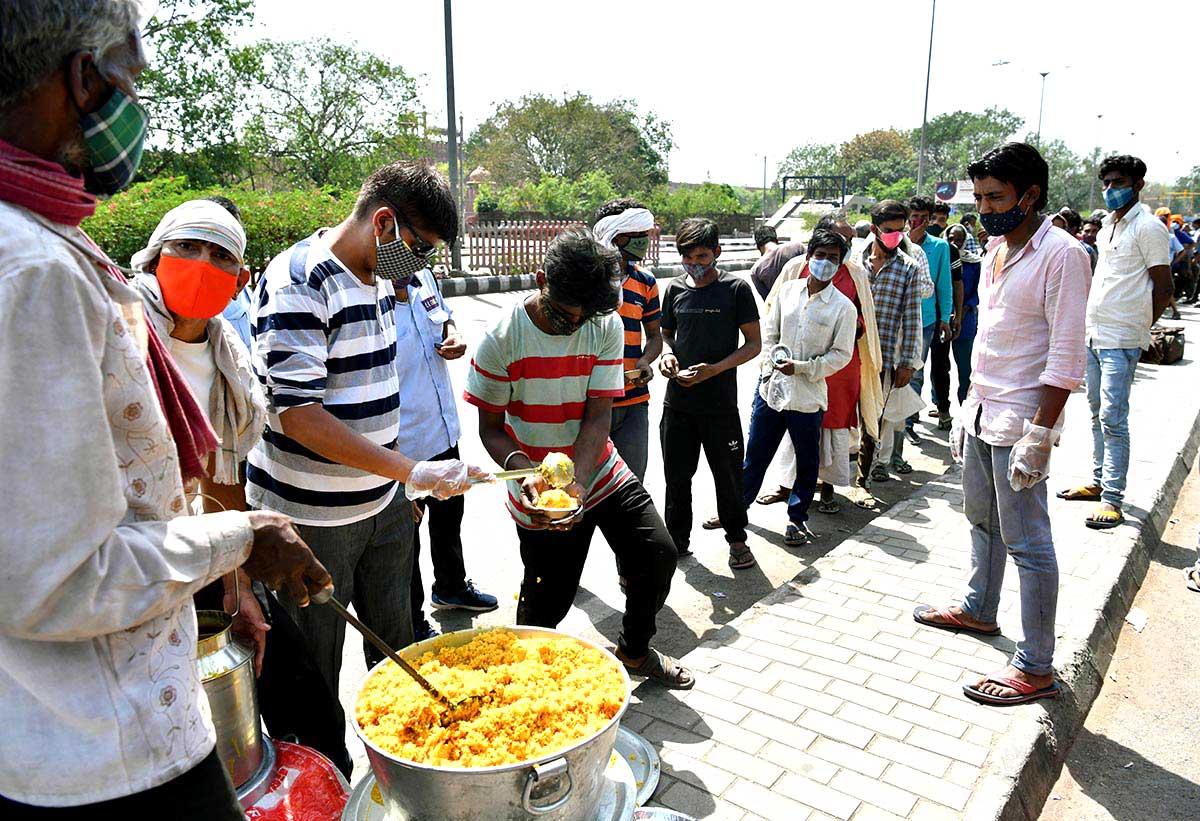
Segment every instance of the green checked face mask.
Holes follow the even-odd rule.
[[[115,87],[112,96],[97,112],[82,115],[80,121],[91,165],[84,173],[86,188],[94,193],[112,195],[126,187],[132,180],[139,166],[148,129],[148,116],[144,108],[119,88]]]

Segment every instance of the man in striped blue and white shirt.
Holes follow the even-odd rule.
[[[256,289],[253,355],[255,371],[267,395],[268,419],[261,443],[250,455],[247,468],[247,498],[251,506],[287,514],[332,575],[338,597],[353,604],[360,618],[392,647],[404,647],[414,639],[409,600],[414,526],[411,496],[448,497],[466,492],[469,474],[485,475],[457,460],[416,462],[396,449],[399,425],[420,425],[421,419],[401,419],[398,369],[412,352],[398,351],[395,314],[397,288],[406,299],[411,275],[423,268],[438,241],[453,242],[458,230],[457,211],[445,180],[430,167],[413,163],[393,163],[374,172],[364,183],[352,214],[338,226],[320,230],[273,259]],[[306,637],[321,672],[336,695],[345,624],[331,608],[300,606],[282,599]],[[370,665],[383,657],[369,644],[365,649]]]

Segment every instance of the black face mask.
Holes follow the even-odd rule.
[[[543,294],[539,301],[541,313],[555,335],[571,335],[578,330],[586,319],[578,319],[557,307]]]
[[[935,237],[941,237],[944,230],[942,226],[938,224],[928,224],[926,227],[926,233]]]

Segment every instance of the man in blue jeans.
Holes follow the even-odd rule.
[[[1105,202],[1111,213],[1104,218],[1097,240],[1099,257],[1093,279],[1086,314],[1087,364],[1087,391],[1092,413],[1094,478],[1091,484],[1062,491],[1057,496],[1070,500],[1100,500],[1100,507],[1085,519],[1088,527],[1098,529],[1118,527],[1124,520],[1122,510],[1130,447],[1128,420],[1130,390],[1141,352],[1150,345],[1150,328],[1169,304],[1172,294],[1168,230],[1138,198],[1145,181],[1146,164],[1136,157],[1125,155],[1107,157],[1098,169]]]
[[[1055,228],[1039,211],[1047,204],[1048,166],[1037,150],[1024,143],[1007,143],[968,167],[981,222],[992,238],[983,261],[975,371],[967,398],[949,435],[952,455],[963,462],[964,513],[971,525],[971,571],[961,604],[936,608],[922,604],[913,611],[916,621],[929,627],[986,636],[999,635],[997,620],[1006,562],[1010,554],[1019,573],[1022,636],[1009,666],[963,687],[967,697],[986,704],[1017,704],[1058,695],[1059,687],[1053,674],[1058,571],[1048,511],[1046,484],[1050,455],[1061,428],[1061,415],[1070,392],[1081,383],[1084,371],[1084,315],[1091,268],[1086,254],[1077,241]]]
[[[844,368],[852,358],[857,328],[857,310],[849,298],[831,285],[850,249],[843,236],[829,229],[816,229],[809,243],[805,275],[783,284],[770,304],[763,325],[764,374],[754,399],[743,471],[743,505],[749,510],[785,432],[790,436],[796,455],[796,474],[788,501],[788,522],[784,542],[789,546],[805,545],[813,538],[806,525],[807,513],[817,485],[822,416],[828,405],[826,378]]]
[[[950,319],[953,312],[953,297],[949,245],[945,240],[928,232],[934,203],[929,197],[915,196],[909,200],[908,239],[922,249],[927,257],[930,277],[934,285],[934,293],[922,301],[923,342],[922,359],[927,366],[917,370],[911,381],[912,388],[920,396],[925,380],[930,348],[935,339],[950,339]],[[906,422],[904,433],[897,433],[892,458],[893,466],[899,474],[910,473],[912,469],[903,458],[904,437],[915,445],[919,442],[914,426],[920,414],[913,414]]]

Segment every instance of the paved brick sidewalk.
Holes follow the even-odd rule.
[[[961,695],[961,684],[1004,666],[1014,647],[1009,638],[975,639],[921,627],[910,618],[916,603],[946,603],[962,589],[969,543],[957,468],[879,518],[684,658],[699,673],[695,691],[679,695],[648,685],[640,686],[625,722],[661,749],[664,777],[653,801],[705,819],[916,819],[1017,817],[1038,812],[1037,779],[1053,779],[1064,750],[1051,749],[1046,765],[1038,758],[1036,738],[1069,740],[1095,694],[1088,682],[1104,672],[1113,639],[1106,623],[1123,616],[1121,592],[1141,582],[1136,555],[1145,537],[1140,520],[1149,518],[1157,531],[1182,478],[1178,467],[1196,448],[1196,364],[1139,369],[1131,410],[1132,449],[1126,527],[1100,533],[1081,526],[1087,505],[1051,502],[1060,571],[1056,664],[1068,691],[1061,704],[1004,710],[976,705]],[[1083,396],[1075,395],[1068,405],[1067,432],[1052,464],[1051,491],[1090,476],[1090,414]],[[1010,560],[999,620],[1005,636],[1020,635],[1016,571]],[[1053,769],[1026,777],[1023,770]]]

